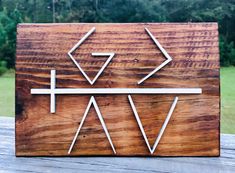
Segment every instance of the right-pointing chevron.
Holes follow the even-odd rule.
[[[151,72],[139,81],[138,80],[138,84],[140,84],[150,77],[151,76],[162,68],[169,63],[172,59],[171,57],[167,52],[161,45],[158,41],[146,27],[145,29],[146,31],[151,38],[163,54],[165,56],[166,60],[167,61],[165,61],[157,67]]]
[[[138,114],[136,108],[132,99],[131,95],[128,95],[128,98],[131,105],[131,107],[133,111],[139,127],[144,138],[146,144],[151,154],[153,154],[158,145],[163,134],[171,117],[174,110],[176,106],[178,99],[178,97],[175,97],[175,98],[166,117],[166,118],[160,130],[158,135],[152,148],[151,147],[148,140],[144,129]]]

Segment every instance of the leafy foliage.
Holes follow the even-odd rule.
[[[23,22],[43,23],[54,22],[104,22],[219,22],[220,40],[220,49],[221,65],[227,66],[231,65],[235,65],[235,31],[235,0],[215,0],[211,1],[205,0],[113,0],[111,1],[105,0],[29,0],[0,0],[0,62],[5,61],[7,68],[13,68],[15,60],[16,34],[16,28],[17,24]]]
[[[3,68],[4,68],[1,62],[7,62],[5,63],[4,63],[6,67],[10,68],[14,67],[15,58],[16,36],[16,25],[22,21],[20,17],[21,16],[18,10],[16,9],[15,8],[12,12],[8,12],[6,8],[4,8],[0,13],[0,67]]]

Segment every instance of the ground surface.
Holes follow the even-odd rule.
[[[221,132],[224,133],[231,133],[235,134],[235,67],[223,67],[225,68],[221,68],[221,94],[222,98],[221,103],[222,108],[221,121]],[[7,72],[7,73],[0,77],[0,116],[14,116],[14,112],[15,92],[14,93],[15,87],[15,83],[14,72],[12,71]]]

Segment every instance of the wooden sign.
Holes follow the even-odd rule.
[[[133,156],[219,156],[220,152],[220,103],[219,70],[218,29],[217,23],[142,23],[138,24],[19,24],[17,30],[16,88],[16,156],[70,156],[93,155]]]

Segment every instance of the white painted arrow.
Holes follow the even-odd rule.
[[[151,72],[139,81],[138,80],[138,84],[141,84],[143,82],[151,76],[162,68],[166,65],[171,61],[172,61],[172,58],[171,57],[167,52],[161,45],[158,41],[146,27],[145,29],[146,31],[151,38],[157,46],[161,52],[162,52],[166,59],[166,61],[165,61],[157,67]]]

